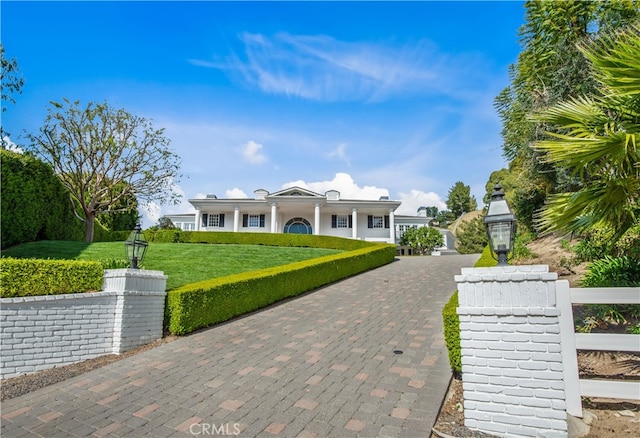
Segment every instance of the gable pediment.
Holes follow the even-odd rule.
[[[306,189],[302,188],[295,186],[297,187],[292,187],[281,190],[270,194],[269,197],[295,197],[299,196],[310,197],[324,198],[324,196]]]

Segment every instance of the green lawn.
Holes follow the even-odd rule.
[[[142,264],[145,269],[162,271],[168,276],[167,289],[171,289],[201,280],[271,267],[343,252],[339,250],[315,248],[281,247],[254,245],[228,245],[173,243],[150,243],[146,256]],[[21,258],[98,260],[103,259],[126,259],[124,242],[103,242],[87,244],[83,242],[61,241],[38,241],[17,246],[2,251],[2,256]]]

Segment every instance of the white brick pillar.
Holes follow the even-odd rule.
[[[113,330],[112,353],[117,354],[162,338],[163,334],[163,325],[166,291],[166,276],[160,271],[154,271],[139,269],[115,269],[113,270],[105,270],[104,277],[103,292],[116,292],[115,318]]]
[[[543,436],[564,437],[568,435],[559,321],[559,310],[556,304],[556,273],[549,273],[546,265],[483,268],[462,268],[462,274],[454,277],[458,285],[462,370],[465,424],[469,428],[499,436]]]

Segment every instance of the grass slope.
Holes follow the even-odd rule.
[[[281,247],[254,245],[232,245],[161,243],[153,243],[149,245],[143,264],[145,269],[162,271],[168,276],[167,285],[168,290],[191,283],[212,278],[277,266],[343,252],[339,250],[315,248]],[[17,246],[2,251],[2,256],[20,258],[94,260],[117,259],[126,259],[124,242],[101,242],[88,244],[83,242],[63,241],[38,241]]]

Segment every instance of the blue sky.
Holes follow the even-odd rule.
[[[23,91],[2,115],[2,123],[16,145],[24,144],[23,132],[34,132],[42,125],[49,102],[63,99],[103,102],[153,120],[155,128],[164,128],[173,150],[181,157],[183,178],[176,182],[176,189],[184,195],[181,206],[155,206],[145,212],[145,225],[152,225],[161,214],[192,212],[188,199],[214,194],[220,197],[253,197],[253,191],[262,188],[272,192],[295,184],[321,193],[334,188],[345,198],[378,199],[382,194],[403,202],[397,214],[414,214],[420,205],[444,208],[448,190],[459,180],[470,186],[480,204],[490,172],[505,166],[501,152],[500,121],[493,107],[494,97],[509,83],[508,66],[516,62],[519,50],[517,31],[524,21],[523,2],[28,2],[3,1],[1,7],[1,36],[7,58],[16,58],[25,81]]]

